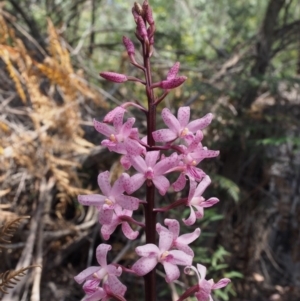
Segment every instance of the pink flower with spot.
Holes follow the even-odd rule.
[[[108,251],[113,247],[107,244],[100,244],[96,250],[96,257],[98,262],[100,266],[95,266],[89,267],[74,277],[75,281],[80,284],[84,282],[84,281],[88,281],[84,287],[86,292],[92,294],[99,289],[95,288],[100,284],[101,281],[107,281],[109,287],[113,287],[118,291],[126,291],[126,287],[119,281],[117,277],[118,277],[122,274],[122,270],[119,266],[118,268],[111,264],[108,265],[106,259]]]
[[[139,276],[143,276],[150,272],[159,262],[164,266],[164,268],[166,275],[165,279],[167,283],[173,282],[174,280],[178,279],[180,275],[180,271],[177,265],[190,265],[192,262],[193,256],[189,255],[184,252],[180,250],[169,250],[172,246],[173,240],[173,233],[169,231],[161,231],[159,234],[159,246],[152,244],[147,244],[143,246],[140,246],[135,249],[137,254],[142,257],[132,266],[132,270],[138,274]]]
[[[216,283],[214,283],[213,279],[207,280],[205,280],[206,274],[206,267],[200,264],[197,264],[197,270],[195,267],[191,266],[186,267],[184,271],[187,275],[189,273],[191,269],[194,270],[198,278],[198,283],[199,291],[198,291],[194,294],[198,301],[213,301],[213,300],[211,296],[211,291],[214,290],[222,288],[228,285],[231,281],[230,279],[226,278],[221,279],[221,280]]]
[[[204,208],[207,208],[212,206],[219,202],[219,199],[213,197],[207,200],[205,200],[202,196],[202,195],[206,188],[210,185],[211,181],[210,177],[207,174],[203,179],[198,185],[198,187],[196,181],[190,181],[190,189],[188,197],[187,204],[190,208],[190,215],[188,219],[183,219],[184,223],[189,226],[194,224],[196,220],[196,219],[200,219],[203,218],[204,214]],[[194,209],[194,207],[196,209],[196,213]]]
[[[187,245],[194,241],[199,237],[201,232],[200,228],[195,229],[194,232],[185,234],[179,236],[179,232],[180,228],[179,223],[177,220],[173,219],[166,219],[165,218],[164,223],[168,228],[168,229],[163,226],[159,223],[157,223],[156,228],[157,232],[160,233],[163,231],[170,231],[173,235],[173,240],[171,248],[175,248],[182,251],[191,256],[195,256],[193,250]]]
[[[103,123],[94,120],[94,126],[97,131],[109,138],[102,141],[102,145],[107,147],[111,151],[124,155],[129,154],[141,154],[145,152],[145,148],[137,141],[139,140],[138,129],[132,127],[135,121],[135,118],[128,118],[126,122],[123,125],[123,118],[125,110],[118,109],[105,120],[113,121],[113,126]]]
[[[162,111],[162,118],[164,122],[168,127],[170,129],[161,129],[153,132],[152,135],[156,142],[170,142],[175,140],[178,138],[182,138],[188,141],[190,141],[198,130],[201,130],[208,126],[212,120],[213,116],[211,113],[209,113],[203,117],[199,119],[189,122],[190,118],[190,107],[180,107],[178,111],[177,118],[172,114],[168,108],[164,108]]]
[[[118,205],[125,209],[132,210],[136,210],[139,206],[140,200],[134,197],[125,195],[123,194],[124,190],[124,185],[130,177],[128,174],[123,173],[115,182],[111,188],[110,181],[110,175],[109,171],[105,171],[98,175],[98,184],[103,194],[78,195],[78,200],[82,205],[91,206],[96,206],[98,209],[100,214],[104,212],[105,219],[105,223],[110,223],[113,215],[113,211]]]
[[[212,150],[208,150],[207,147],[202,147],[201,140],[203,139],[203,135],[201,131],[197,131],[195,136],[188,146],[181,145],[179,146],[181,150],[182,154],[179,156],[181,160],[180,165],[172,170],[182,171],[179,177],[172,185],[175,191],[180,191],[185,187],[186,181],[186,174],[191,180],[195,181],[200,182],[206,174],[200,168],[196,167],[203,159],[215,157],[219,155],[219,151]]]
[[[150,151],[145,154],[145,159],[140,156],[129,156],[130,161],[132,165],[138,172],[138,173],[132,176],[125,184],[125,190],[129,195],[140,188],[145,181],[151,181],[156,187],[161,195],[165,194],[170,185],[169,181],[164,175],[172,168],[178,165],[178,157],[176,153],[175,153],[169,157],[164,158],[157,163],[160,153],[159,151]]]
[[[123,209],[119,206],[115,206],[114,210],[111,210],[112,214],[111,219],[109,223],[107,223],[106,211],[104,211],[100,212],[99,217],[99,223],[102,224],[101,231],[101,233],[104,239],[107,240],[109,239],[111,234],[114,232],[118,225],[121,225],[122,230],[124,234],[128,239],[133,240],[138,236],[139,232],[137,231],[132,230],[132,229],[127,221],[131,221],[132,211],[130,210]]]
[[[118,300],[121,299],[123,300],[122,295],[123,297],[126,291],[126,287],[124,286],[119,286],[117,282],[113,282],[109,284],[108,282],[104,282],[103,284],[103,288],[98,286],[100,284],[98,284],[93,280],[87,280],[83,286],[84,291],[87,295],[84,297],[82,301],[107,301],[116,296],[118,297]]]

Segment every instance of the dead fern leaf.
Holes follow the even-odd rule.
[[[10,240],[9,240],[13,235],[19,226],[22,220],[27,218],[31,218],[28,216],[22,216],[24,217],[19,217],[9,222],[8,222],[0,227],[0,243],[10,243]]]
[[[3,60],[6,65],[7,70],[11,78],[15,84],[16,90],[21,99],[23,103],[26,103],[26,96],[24,91],[20,80],[16,70],[13,66],[10,59],[8,50],[6,49],[1,49],[0,47],[0,56]]]
[[[20,282],[20,277],[24,276],[26,271],[31,268],[35,267],[39,267],[41,266],[34,265],[23,268],[19,269],[20,270],[14,271],[10,270],[0,274],[1,283],[0,284],[0,291],[3,293],[7,294],[8,292],[7,290],[14,287],[14,285],[16,285],[19,280]]]

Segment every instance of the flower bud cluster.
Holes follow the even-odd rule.
[[[133,219],[134,212],[143,204],[146,213],[155,218],[156,214],[185,206],[189,208],[189,216],[182,217],[182,222],[189,227],[204,216],[204,209],[215,205],[219,200],[213,197],[206,200],[202,195],[211,182],[210,177],[198,166],[203,159],[217,157],[220,151],[210,150],[202,144],[204,130],[211,122],[213,117],[211,113],[190,122],[190,107],[180,107],[176,116],[167,108],[162,109],[161,117],[166,127],[156,130],[152,123],[151,131],[147,130],[147,137],[142,138],[138,128],[133,117],[126,118],[127,107],[134,106],[147,114],[148,126],[155,118],[156,107],[172,89],[176,88],[186,80],[186,76],[177,76],[180,66],[179,62],[175,63],[168,73],[165,80],[153,84],[150,78],[149,61],[155,28],[155,23],[147,0],[142,5],[135,3],[132,12],[137,26],[136,35],[143,47],[144,65],[137,63],[135,59],[135,48],[133,43],[127,36],[122,39],[131,62],[138,68],[145,71],[146,75],[144,80],[113,72],[103,72],[99,74],[107,80],[117,83],[121,83],[130,80],[145,85],[149,108],[145,108],[133,102],[127,102],[109,112],[102,122],[94,120],[94,129],[105,137],[100,144],[110,151],[122,155],[120,160],[125,172],[111,185],[109,170],[98,174],[98,184],[102,194],[78,195],[78,202],[85,206],[94,206],[98,210],[103,240],[108,240],[119,224],[127,240],[136,240],[141,231],[146,230],[146,244],[135,249],[136,253],[140,258],[128,269],[119,265],[107,264],[106,256],[111,246],[103,243],[98,246],[96,253],[99,266],[87,268],[74,278],[79,283],[84,283],[83,288],[86,294],[85,301],[114,299],[125,300],[126,287],[118,279],[124,271],[139,276],[146,276],[153,272],[158,264],[162,264],[166,274],[165,279],[167,283],[177,280],[181,274],[178,266],[183,266],[186,273],[194,269],[198,278],[198,284],[187,290],[179,300],[186,298],[194,294],[199,301],[207,301],[212,290],[226,286],[230,280],[225,278],[215,284],[212,280],[205,280],[206,268],[198,263],[196,268],[192,266],[194,252],[189,245],[200,236],[200,227],[180,236],[180,224],[178,220],[165,218],[164,226],[146,218],[145,223]],[[182,191],[188,182],[189,188],[188,196],[174,201],[166,207],[156,204],[153,193],[147,193],[155,189],[163,197],[171,187],[176,191]],[[142,188],[146,188],[146,201],[131,195]],[[161,96],[155,99],[152,91],[156,88],[163,90]],[[170,174],[177,174],[177,179],[172,183]],[[145,286],[154,288],[154,284],[146,281]],[[159,237],[158,242],[154,240],[156,231]],[[146,300],[155,300],[150,296],[146,296]],[[132,225],[138,226],[137,230],[133,230]]]

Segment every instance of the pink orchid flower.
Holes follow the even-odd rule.
[[[200,219],[203,218],[204,214],[204,208],[206,208],[210,207],[219,202],[219,199],[213,197],[207,200],[205,200],[202,196],[202,195],[206,188],[210,185],[211,181],[210,177],[207,174],[203,179],[198,185],[198,187],[196,181],[190,181],[190,189],[188,197],[187,204],[190,208],[190,215],[188,219],[183,219],[184,223],[189,226],[194,224],[196,220],[196,219]],[[194,207],[196,209],[196,213],[194,209]]]
[[[138,236],[139,232],[137,231],[132,230],[128,222],[130,219],[132,215],[132,211],[124,209],[123,211],[120,206],[116,206],[114,210],[111,211],[112,213],[111,219],[109,223],[107,223],[106,211],[102,211],[99,215],[99,223],[102,224],[101,231],[101,233],[104,239],[107,240],[109,239],[111,234],[114,232],[118,225],[121,225],[122,230],[124,234],[128,239],[133,240]]]
[[[216,283],[214,283],[213,279],[207,280],[205,280],[207,268],[201,264],[197,264],[197,270],[195,267],[191,266],[186,267],[184,271],[187,275],[189,273],[191,269],[194,270],[198,278],[198,281],[199,291],[195,293],[195,295],[198,301],[213,301],[212,297],[211,296],[211,291],[214,290],[222,288],[226,286],[231,282],[230,279],[226,278],[221,279],[221,280]]]
[[[215,157],[219,155],[219,151],[209,150],[205,147],[202,146],[201,142],[203,135],[201,131],[197,131],[197,133],[188,146],[181,145],[179,146],[181,150],[182,154],[179,156],[181,160],[180,165],[173,169],[173,171],[178,170],[182,172],[176,181],[172,185],[175,191],[180,191],[185,187],[186,181],[185,176],[188,176],[191,180],[195,181],[200,182],[206,174],[200,168],[196,167],[203,159],[208,158]]]
[[[123,194],[124,190],[124,185],[130,177],[128,174],[123,173],[115,182],[111,188],[110,181],[110,171],[106,171],[98,174],[98,184],[103,194],[103,195],[98,194],[82,195],[78,195],[78,200],[82,205],[91,206],[96,206],[100,212],[105,210],[106,223],[109,223],[112,217],[112,210],[118,205],[126,209],[131,210],[135,210],[138,208],[140,200],[134,197],[125,195]]]
[[[190,265],[192,261],[193,257],[180,250],[169,250],[172,246],[173,240],[173,233],[169,231],[161,231],[159,234],[159,246],[152,244],[147,244],[143,246],[140,246],[135,249],[137,254],[142,257],[132,266],[132,270],[138,274],[139,276],[143,276],[150,272],[157,264],[157,263],[161,263],[164,267],[166,275],[165,279],[166,279],[167,284],[179,278],[180,274],[179,267],[178,269],[177,265]]]
[[[113,119],[113,126],[111,126],[106,123],[102,123],[94,120],[94,126],[97,131],[109,138],[102,141],[101,144],[106,147],[111,151],[121,154],[140,154],[144,153],[145,149],[138,141],[139,140],[138,129],[132,127],[135,121],[135,118],[128,118],[126,122],[123,125],[123,118],[125,111],[123,110],[116,110],[113,115],[108,117],[109,120]]]
[[[85,281],[89,281],[85,287],[85,292],[93,292],[97,285],[103,280],[107,281],[108,285],[115,288],[119,291],[122,291],[127,288],[119,281],[117,277],[118,277],[122,274],[122,270],[119,266],[118,268],[111,264],[108,265],[106,259],[108,251],[113,247],[107,244],[100,244],[96,250],[96,257],[98,262],[100,266],[95,266],[89,267],[74,277],[75,281],[80,284]]]
[[[146,180],[151,180],[158,190],[161,195],[164,195],[168,189],[170,185],[169,181],[164,175],[172,168],[178,165],[178,157],[176,153],[175,153],[169,157],[164,158],[157,163],[160,153],[159,151],[150,151],[146,153],[144,160],[141,156],[130,156],[129,158],[132,165],[138,172],[138,173],[132,176],[125,184],[125,191],[130,194],[139,189]]]
[[[162,111],[162,118],[164,122],[168,127],[170,129],[161,129],[153,132],[152,135],[156,142],[170,142],[175,140],[178,138],[182,138],[188,141],[192,139],[194,134],[199,130],[203,129],[209,125],[213,117],[214,116],[210,113],[199,119],[189,122],[190,118],[190,107],[179,107],[177,118],[172,114],[168,108],[164,108]]]
[[[199,237],[201,232],[200,228],[195,229],[194,232],[185,234],[179,236],[180,227],[178,221],[174,219],[166,219],[165,218],[164,223],[168,228],[168,229],[163,226],[159,223],[157,223],[156,228],[156,229],[159,234],[163,231],[170,231],[173,235],[173,240],[171,248],[175,248],[182,251],[191,256],[195,256],[193,250],[187,245],[194,241]]]
[[[98,286],[100,284],[96,282],[98,281],[91,280],[87,280],[83,286],[83,288],[86,294],[87,294],[82,301],[107,301],[117,295],[119,301],[120,299],[125,300],[123,297],[127,289],[124,285],[120,286],[117,282],[111,282],[110,285],[107,281],[103,283],[103,288]]]

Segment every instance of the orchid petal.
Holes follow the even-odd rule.
[[[120,131],[123,124],[123,119],[125,111],[119,111],[115,114],[113,122],[114,129],[115,127],[116,132],[119,132]]]
[[[135,122],[135,118],[128,118],[126,122],[122,125],[119,132],[120,132],[120,134],[126,137],[128,137],[130,135],[132,128],[132,127]]]
[[[158,190],[161,195],[165,195],[165,194],[170,186],[169,180],[164,176],[157,176],[153,178],[152,181]]]
[[[118,203],[122,208],[130,210],[136,210],[139,206],[140,199],[130,196],[125,195],[121,195],[116,198],[116,199]]]
[[[121,223],[112,223],[110,224],[104,224],[101,228],[101,233],[104,239],[107,240],[109,239],[111,234],[115,231],[116,227]]]
[[[201,232],[200,228],[195,229],[192,233],[187,233],[182,235],[177,238],[176,242],[179,242],[187,245],[188,244],[192,243],[194,241],[199,237]]]
[[[171,263],[163,261],[162,263],[164,267],[165,273],[166,271],[166,275],[165,279],[167,283],[173,282],[173,281],[178,279],[180,275],[180,271],[178,267],[175,265]]]
[[[161,252],[167,251],[171,248],[173,241],[173,234],[169,231],[163,231],[160,233],[159,240],[159,248]]]
[[[136,262],[134,264],[131,269],[137,274],[140,276],[143,276],[150,272],[150,271],[154,269],[154,268],[157,264],[157,258],[155,257],[145,258],[147,257],[142,257]]]
[[[160,175],[164,174],[172,168],[176,166],[178,163],[178,157],[177,155],[173,155],[165,158],[160,161],[153,167],[153,172],[154,170],[155,175]]]
[[[188,219],[182,219],[182,221],[183,221],[185,225],[189,226],[194,224],[196,220],[196,215],[194,209],[190,206],[189,205],[190,209],[190,215]]]
[[[192,263],[193,257],[180,250],[171,250],[170,252],[169,250],[169,255],[171,255],[171,259],[167,260],[169,262],[173,264],[185,266],[193,264]]]
[[[146,180],[144,175],[140,173],[133,175],[124,185],[125,191],[129,194],[131,194],[142,186],[145,181]]]
[[[170,231],[165,227],[163,226],[159,223],[157,223],[156,226],[156,230],[159,235],[162,231]]]
[[[190,205],[190,202],[192,199],[194,197],[197,186],[197,182],[193,180],[190,180],[190,188],[188,197],[189,203]]]
[[[123,166],[125,170],[127,170],[131,167],[131,163],[129,157],[126,155],[125,155],[121,157],[120,162],[122,166]]]
[[[176,139],[179,136],[176,133],[169,129],[159,129],[161,130],[157,130],[153,132],[152,131],[152,136],[155,141],[158,142],[168,142]]]
[[[212,206],[219,202],[219,199],[218,199],[214,197],[211,198],[201,203],[201,205],[203,208],[207,208]]]
[[[220,280],[212,286],[212,289],[219,289],[224,287],[228,285],[229,282],[230,284],[231,280],[227,278],[223,278]]]
[[[113,127],[108,125],[108,124],[103,123],[99,122],[98,121],[94,119],[93,121],[94,127],[98,132],[106,136],[106,137],[110,137],[110,135],[115,133],[115,131]]]
[[[191,132],[195,132],[199,130],[201,130],[208,126],[211,122],[213,118],[213,114],[209,113],[203,117],[199,119],[197,119],[191,122],[187,125],[187,127]]]
[[[124,144],[126,151],[129,155],[135,156],[143,154],[145,151],[145,147],[143,146],[137,141],[133,139],[129,138],[127,138],[124,142]]]
[[[104,118],[103,121],[108,123],[112,123],[116,115],[120,113],[120,112],[124,112],[124,114],[126,110],[122,107],[121,106],[117,106],[117,107],[107,113]]]
[[[207,269],[204,265],[198,264],[197,265],[197,269],[201,278],[201,279],[205,279],[207,271]]]
[[[178,237],[180,229],[179,222],[177,220],[173,219],[166,219],[165,218],[164,223],[168,228],[171,233],[172,231],[173,237],[175,240]]]
[[[122,175],[121,176],[121,177],[117,179],[114,183],[112,187],[109,195],[108,196],[116,197],[120,195],[124,192],[124,184],[126,176]],[[129,175],[127,179],[128,181],[129,177]]]
[[[106,198],[105,196],[96,194],[91,194],[89,195],[78,195],[78,202],[83,205],[90,206],[99,206],[103,205],[104,202]]]
[[[150,151],[149,153],[148,151],[145,157],[145,162],[148,167],[153,167],[157,161],[160,153],[159,151]]]
[[[104,267],[107,266],[107,259],[106,261],[108,251],[109,251],[113,248],[110,245],[106,244],[103,243],[98,246],[96,250],[96,257],[98,262],[100,266]]]
[[[138,255],[142,257],[150,257],[157,256],[159,253],[159,248],[154,244],[150,244],[152,243],[137,247],[136,248],[135,250]]]
[[[127,289],[125,285],[122,284],[118,278],[114,275],[109,275],[108,278],[108,282],[107,280],[109,287],[110,291],[114,294],[119,295],[124,295]]]
[[[110,224],[112,221],[114,213],[113,210],[103,210],[99,212],[99,219],[98,219],[100,224],[102,225],[106,224]]]
[[[131,156],[129,157],[132,165],[137,171],[141,173],[145,173],[147,170],[147,165],[144,159],[140,156]]]
[[[127,222],[123,222],[121,227],[122,229],[123,234],[130,240],[132,240],[136,239],[136,238],[139,234],[139,232],[137,231],[132,230],[132,229],[128,223]]]
[[[184,173],[180,173],[179,177],[177,179],[172,185],[173,189],[177,192],[182,190],[185,186],[187,181]]]
[[[95,293],[95,290],[96,292],[101,281],[100,279],[94,279],[92,280],[86,280],[83,286],[83,291],[84,289],[85,293],[90,295],[94,293]]]
[[[190,107],[188,106],[184,106],[186,107],[180,107],[177,114],[178,118],[178,120],[182,128],[185,128],[187,125],[189,121],[190,117]]]
[[[194,206],[197,210],[195,213],[196,219],[202,219],[204,215],[204,211],[203,207],[198,205],[194,205]]]
[[[98,300],[106,301],[103,298],[107,296],[107,293],[100,287],[98,287],[96,291],[93,294],[85,296],[83,300],[82,298],[82,301],[100,301]]]
[[[186,244],[182,243],[176,241],[175,246],[177,249],[182,251],[188,255],[192,256],[193,257],[194,257],[194,253],[192,249]]]
[[[110,174],[109,171],[107,171],[100,173],[98,176],[98,184],[102,192],[105,196],[109,196],[111,192],[110,178]]]
[[[196,188],[194,196],[201,196],[207,187],[210,185],[211,181],[210,177],[207,175],[206,175]]]
[[[80,284],[84,282],[85,280],[89,280],[89,278],[91,278],[94,273],[98,272],[101,268],[102,267],[91,266],[93,267],[89,267],[84,270],[76,276],[74,278],[76,282]]]
[[[176,118],[170,111],[168,108],[164,108],[162,111],[162,118],[165,123],[173,132],[178,133],[180,129],[180,124],[179,122]]]

